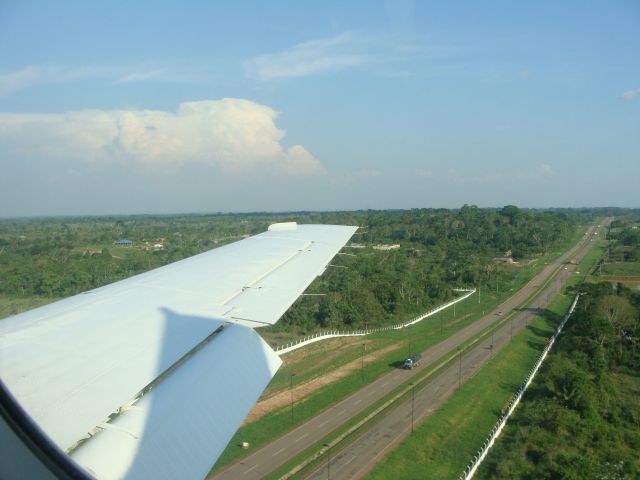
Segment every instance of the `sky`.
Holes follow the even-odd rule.
[[[492,1],[322,1],[110,2],[0,0],[0,217],[70,215],[430,208],[456,208],[468,203],[490,208],[511,204],[533,208],[607,206],[640,207],[640,1],[538,1],[534,2]]]

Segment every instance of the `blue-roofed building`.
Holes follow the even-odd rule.
[[[128,247],[133,245],[133,241],[126,239],[120,239],[118,240],[117,240],[113,243],[117,246],[121,246]]]

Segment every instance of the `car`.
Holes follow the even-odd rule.
[[[403,369],[407,369],[411,370],[414,367],[418,365],[421,358],[421,354],[413,354],[404,361],[402,367]]]

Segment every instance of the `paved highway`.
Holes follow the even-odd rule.
[[[355,479],[362,478],[369,472],[411,432],[412,418],[415,425],[439,408],[458,387],[472,376],[511,340],[513,336],[526,327],[531,320],[544,309],[553,298],[558,294],[577,267],[569,264],[546,287],[532,307],[522,309],[514,315],[490,337],[477,343],[473,348],[462,355],[459,362],[454,363],[436,376],[422,388],[416,389],[414,393],[412,415],[412,402],[410,398],[396,407],[343,449],[330,453],[330,460],[331,479]],[[324,464],[306,478],[315,480],[327,478],[327,465]],[[588,241],[576,255],[578,261],[585,255],[593,244]]]
[[[582,247],[588,247],[591,243],[582,241],[546,267],[524,287],[493,311],[472,324],[464,328],[423,352],[421,364],[411,371],[399,370],[391,371],[287,433],[235,463],[216,473],[210,478],[218,480],[229,480],[233,479],[250,480],[260,479],[308,448],[322,440],[325,436],[405,382],[439,360],[446,354],[455,350],[457,346],[476,336],[487,327],[501,319],[498,312],[505,314],[519,305],[542,285],[562,263],[574,258]],[[571,271],[562,269],[559,278],[564,280]],[[464,362],[469,362],[475,357],[468,353]],[[591,236],[593,228],[590,228],[585,238]],[[335,478],[352,478],[335,476]]]

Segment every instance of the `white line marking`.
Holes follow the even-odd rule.
[[[327,421],[325,421],[318,425],[318,428],[320,428],[327,424],[328,423],[328,419]]]
[[[341,410],[337,415],[338,416],[340,416],[344,414],[345,412],[345,410]]]
[[[386,382],[382,384],[382,387],[386,386],[388,383],[389,382]]]
[[[286,447],[284,447],[282,448],[273,454],[272,453],[272,457],[274,457],[286,450]]]
[[[374,390],[370,391],[367,395],[369,396],[377,392]]]
[[[297,442],[307,437],[308,435],[308,433],[305,433],[305,434],[301,436],[296,440],[294,441]]]
[[[354,404],[355,405],[359,405],[357,404],[361,403],[361,399],[359,399],[355,401]]]
[[[245,475],[250,472],[256,468],[257,468],[258,464],[257,464],[253,466],[249,469],[244,472],[243,475]]]
[[[352,458],[345,463],[344,462],[344,466],[348,465],[350,463],[355,459],[357,458],[357,456],[353,456]]]

